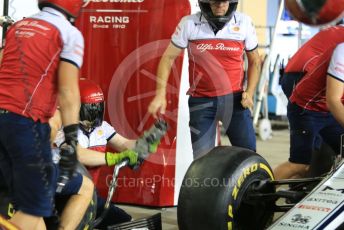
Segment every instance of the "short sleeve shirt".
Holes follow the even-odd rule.
[[[111,138],[115,136],[116,132],[114,128],[108,123],[105,121],[103,121],[101,126],[95,128],[89,135],[85,134],[82,130],[78,129],[78,139],[79,145],[83,148],[87,148],[95,150],[102,152],[105,152],[106,147],[107,143]],[[58,146],[60,146],[64,141],[65,140],[63,130],[59,131],[56,138],[54,142]]]
[[[189,79],[190,85],[189,94],[196,97],[208,97],[225,95],[229,93],[238,92],[243,90],[244,72],[244,64],[243,55],[245,51],[249,52],[257,48],[258,42],[254,26],[250,17],[242,13],[236,12],[230,21],[220,30],[215,34],[210,25],[200,12],[195,14],[183,17],[172,36],[171,42],[178,48],[187,48],[189,57]]]
[[[337,46],[333,53],[330,64],[328,70],[328,74],[331,76],[344,83],[344,42]]]
[[[308,52],[298,51],[295,57],[292,58],[293,68],[300,65],[303,53],[306,55],[310,53],[315,53],[315,55],[309,57],[308,62],[303,62],[304,67],[302,67],[305,73],[304,77],[301,80],[296,86],[290,98],[291,102],[295,103],[299,106],[308,110],[320,112],[329,112],[326,103],[326,81],[328,73],[340,80],[340,71],[343,69],[341,65],[342,61],[339,61],[341,56],[343,55],[341,45],[344,41],[344,26],[334,26],[322,31],[321,31],[305,44],[301,49]],[[313,51],[306,51],[308,50],[315,50]],[[287,69],[291,70],[292,68]]]
[[[3,58],[0,68],[0,108],[31,118],[36,121],[47,122],[53,115],[56,109],[57,97],[58,76],[57,71],[61,60],[68,62],[80,68],[82,64],[84,48],[84,41],[81,32],[68,21],[63,14],[56,10],[45,6],[42,11],[37,14],[19,21],[9,28],[6,38],[6,44],[4,49]]]

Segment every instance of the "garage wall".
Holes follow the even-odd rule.
[[[28,16],[29,16],[39,11],[37,5],[37,0],[8,0],[9,2],[9,16],[10,16],[16,21]]]
[[[260,27],[265,27],[267,24],[267,7],[268,3],[267,0],[240,0],[239,3],[238,10],[248,15],[252,18],[254,25],[257,27],[256,30],[259,41],[259,44],[266,44],[267,38],[266,33],[266,29]]]
[[[0,3],[0,14],[3,15],[3,14],[4,1],[9,1],[9,16],[15,20],[16,21],[28,16],[29,16],[37,12],[38,12],[37,1],[38,0],[1,0]],[[2,30],[0,30],[0,36],[2,39]],[[1,45],[1,40],[0,43]]]

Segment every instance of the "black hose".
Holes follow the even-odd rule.
[[[110,210],[110,208],[111,206],[107,207],[105,207],[101,215],[101,217],[100,215],[97,219],[96,218],[92,224],[92,226],[93,228],[98,226],[104,219],[107,215],[109,210]]]

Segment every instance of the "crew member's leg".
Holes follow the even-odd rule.
[[[284,179],[305,177],[305,176],[308,171],[310,162],[311,162],[312,154],[318,146],[319,132],[323,126],[323,114],[306,110],[303,109],[294,104],[288,104],[288,118],[290,125],[290,156],[289,161],[283,163],[276,167],[274,171],[275,179]]]
[[[217,107],[217,102],[216,98],[206,98],[190,97],[189,102],[190,120],[189,124],[191,135],[192,144],[194,159],[199,157],[208,152],[215,146],[216,123],[215,119]]]
[[[324,142],[328,144],[337,155],[340,154],[341,142],[341,135],[343,135],[344,133],[344,129],[335,119],[330,113],[326,119],[327,120],[326,124],[326,127],[321,130],[320,133],[321,137],[323,138]]]
[[[38,122],[34,122],[30,119],[11,113],[1,115],[0,128],[7,131],[1,133],[1,144],[6,148],[5,156],[10,159],[7,166],[1,169],[10,169],[10,172],[3,172],[6,176],[10,175],[10,180],[6,183],[10,185],[10,190],[13,197],[14,204],[17,211],[10,221],[20,228],[30,230],[45,229],[45,225],[42,216],[51,216],[54,199],[54,189],[56,181],[56,176],[52,161],[49,137],[50,132],[50,128],[48,124],[43,124]]]
[[[232,116],[228,115],[222,118],[223,124],[228,124],[228,128],[226,129],[226,133],[232,145],[249,149],[256,152],[256,138],[250,110],[242,107],[241,102],[241,93],[239,94],[233,94],[233,105]]]
[[[66,185],[62,191],[61,194],[57,194],[57,196],[62,195],[71,195],[62,212],[61,217],[59,229],[68,230],[72,230],[77,229],[77,227],[80,223],[85,214],[86,211],[92,199],[94,188],[93,182],[87,177],[82,175],[79,173],[71,179]]]

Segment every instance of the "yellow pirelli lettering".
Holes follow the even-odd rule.
[[[250,173],[251,173],[258,170],[258,163],[254,164],[250,167]]]
[[[245,168],[244,171],[243,175],[245,176],[243,177],[247,177],[250,173],[250,168]]]
[[[232,218],[233,218],[233,210],[232,205],[228,205],[228,216]]]
[[[242,175],[241,173],[241,175],[237,181],[237,186],[240,188],[245,178],[243,173]]]
[[[228,230],[232,230],[232,222],[228,222],[227,227],[228,225]]]
[[[239,190],[237,186],[236,185],[233,189],[232,196],[234,199],[235,200],[236,200]]]
[[[274,180],[274,178],[273,174],[268,166],[262,163],[260,163],[260,168],[266,171],[272,180]]]
[[[258,163],[256,163],[252,165],[251,166],[244,169],[243,168],[243,172],[238,179],[236,183],[236,185],[233,189],[232,195],[235,200],[236,200],[239,190],[242,184],[246,178],[248,176],[253,172],[257,171],[259,166]]]
[[[15,211],[13,206],[10,202],[8,206],[8,211],[7,215],[10,217],[14,217],[13,216],[15,212]]]

